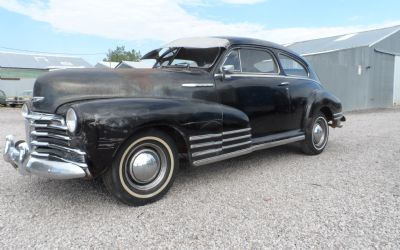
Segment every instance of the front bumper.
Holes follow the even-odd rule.
[[[87,169],[74,163],[50,160],[37,158],[31,154],[31,152],[28,143],[20,141],[15,143],[13,136],[10,135],[6,137],[6,142],[3,157],[6,162],[8,162],[23,175],[32,174],[44,177],[55,179],[70,179],[79,178],[90,177],[90,174]]]

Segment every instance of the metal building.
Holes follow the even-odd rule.
[[[313,66],[324,86],[330,91],[340,98],[343,104],[344,110],[354,110],[383,107],[389,107],[400,103],[400,26],[391,27],[349,34],[294,43],[286,46],[304,56]]]
[[[49,55],[42,55],[28,54],[5,52],[0,52],[0,90],[4,91],[8,98],[13,97],[22,96],[32,90],[34,82],[38,76],[52,70],[72,68],[85,68],[92,67],[91,65],[81,58],[77,57],[73,57]]]

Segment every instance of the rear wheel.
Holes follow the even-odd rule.
[[[307,154],[312,155],[316,155],[322,153],[325,148],[327,144],[329,135],[329,127],[327,119],[323,113],[319,113],[319,114],[313,117],[310,121],[306,129],[306,139],[302,143],[302,151]]]
[[[129,205],[142,205],[156,200],[162,197],[170,188],[174,180],[179,164],[176,147],[174,141],[166,134],[157,130],[150,130],[134,137],[120,149],[115,159],[112,167],[107,171],[103,177],[104,184],[111,193],[121,201]]]

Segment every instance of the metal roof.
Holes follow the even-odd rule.
[[[331,52],[346,49],[368,46],[373,46],[378,43],[396,33],[400,31],[400,25],[391,27],[366,31],[359,32],[348,34],[336,36],[317,39],[293,43],[285,46],[289,48],[302,55],[308,55]]]
[[[14,68],[37,69],[54,69],[77,68],[86,68],[93,67],[83,59],[78,57],[62,56],[51,55],[35,54],[27,54],[7,52],[0,52],[0,67],[9,68]]]
[[[109,62],[101,61],[99,62],[93,67],[98,68],[114,68],[120,63],[118,62]]]

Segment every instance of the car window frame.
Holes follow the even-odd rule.
[[[280,51],[277,53],[277,57],[279,61],[280,67],[282,68],[282,72],[287,76],[291,77],[308,78],[309,80],[310,76],[310,71],[308,67],[302,60],[298,59],[294,56],[290,54],[285,52]],[[280,59],[280,55],[286,56],[287,57],[293,60],[302,66],[305,70],[307,74],[307,76],[296,75],[288,74],[285,70]]]
[[[242,73],[242,66],[240,54],[240,50],[239,48],[235,48],[230,50],[225,54],[227,55],[224,55],[224,59],[220,67],[223,67],[228,58],[233,52],[237,50],[238,52],[239,59],[239,63],[240,71],[234,71],[234,73]]]
[[[228,56],[230,55],[233,50],[239,50],[240,68],[241,72],[235,72],[229,75],[250,75],[261,76],[265,75],[272,76],[278,76],[282,73],[280,64],[276,55],[272,49],[266,47],[244,46],[235,46],[230,48],[229,48],[225,54],[223,55],[223,59],[221,65],[220,63],[217,70],[220,71],[220,68],[224,65],[226,61]],[[241,49],[244,49],[257,50],[269,53],[274,61],[278,70],[278,72],[271,73],[257,72],[243,72],[241,59],[240,52]]]

